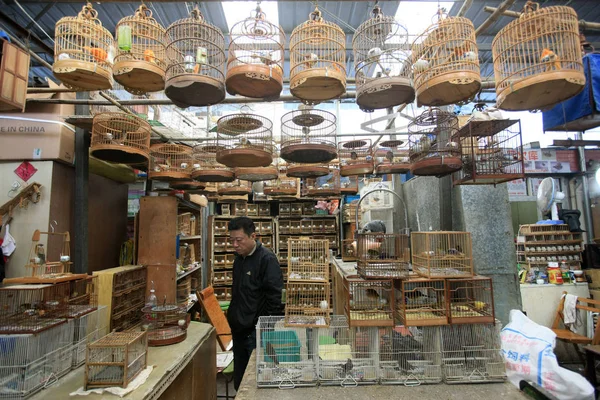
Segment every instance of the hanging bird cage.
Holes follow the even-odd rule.
[[[263,193],[268,196],[296,196],[298,193],[298,188],[299,184],[298,179],[294,178],[289,178],[286,176],[285,169],[280,169],[279,175],[276,180],[266,181],[263,188]]]
[[[216,160],[220,163],[232,168],[239,167],[267,167],[272,163],[274,154],[273,135],[272,129],[273,125],[271,121],[263,116],[247,113],[238,113],[225,116],[219,119],[217,123],[217,145],[223,147],[216,153]]]
[[[350,176],[346,177],[340,178],[340,189],[342,194],[351,194],[349,195],[357,194],[359,190],[358,183],[359,179],[358,176]]]
[[[63,17],[56,23],[55,32],[55,62],[53,66],[53,75],[69,88],[82,91],[111,89],[113,84],[113,64],[116,50],[112,34],[105,28],[97,17],[97,11],[93,9],[92,5],[88,2],[76,17]]]
[[[163,180],[167,181],[176,180],[187,180],[191,179],[192,155],[192,148],[182,145],[166,143],[167,144],[160,144],[152,145],[150,149],[150,167],[148,173],[148,178],[152,180]]]
[[[384,15],[379,6],[375,6],[372,13],[372,17],[359,26],[354,36],[352,44],[355,63],[356,91],[356,102],[362,110],[371,111],[377,109],[388,108],[403,104],[413,103],[415,96],[415,92],[411,82],[411,63],[410,54],[407,50],[408,30],[392,17]]]
[[[302,196],[306,197],[317,198],[339,197],[341,193],[340,184],[340,174],[339,169],[331,168],[329,174],[327,175],[315,178],[306,178],[302,180]]]
[[[166,55],[165,50],[166,37],[164,28],[152,17],[152,12],[143,3],[137,10],[134,15],[123,18],[116,24],[116,38],[118,50],[113,71],[115,80],[122,84],[126,90],[134,94],[140,94],[164,90],[165,84]]]
[[[311,106],[301,105],[299,109],[288,113],[284,114],[281,120],[281,157],[285,160],[290,162],[309,163],[326,163],[336,158],[337,154],[335,140],[335,135],[337,128],[335,115],[326,111],[314,109]]]
[[[219,196],[230,195],[236,196],[247,195],[252,192],[252,187],[250,182],[246,181],[242,181],[238,179],[233,182],[224,183],[224,182],[218,184],[217,192]]]
[[[346,36],[342,29],[336,24],[324,20],[317,6],[309,16],[309,20],[296,27],[290,37],[290,91],[292,95],[306,102],[312,103],[337,98],[345,92],[346,86],[346,72],[345,68],[346,58]]]
[[[166,78],[165,95],[180,107],[213,105],[222,101],[225,97],[224,68],[225,61],[224,36],[218,28],[205,20],[200,10],[196,7],[190,13],[188,18],[178,20],[167,28],[166,33],[167,42],[166,50],[168,61],[166,72]]]
[[[169,187],[174,190],[180,190],[188,192],[192,192],[201,191],[205,189],[205,183],[199,182],[192,180],[182,180],[180,181],[176,181],[169,183]]]
[[[550,107],[574,96],[584,88],[585,82],[577,13],[572,8],[563,6],[553,6],[540,9],[538,4],[528,0],[520,17],[506,25],[495,37],[492,44],[497,100],[498,107],[507,110],[535,110]]]
[[[255,167],[251,168],[247,167],[240,167],[235,169],[235,175],[236,179],[240,179],[249,181],[254,182],[276,180],[279,176],[278,172],[277,167],[273,166],[269,166],[265,167]]]
[[[95,115],[93,119],[92,135],[91,140],[91,155],[99,159],[113,163],[134,164],[148,164],[150,150],[151,128],[147,122],[137,116],[120,112],[108,112]]]
[[[70,236],[69,232],[55,232],[53,226],[51,232],[42,232],[35,230],[32,236],[32,243],[29,255],[29,261],[25,268],[31,270],[28,276],[33,277],[57,277],[61,275],[69,274],[72,263],[70,257]],[[44,244],[40,242],[42,235],[46,236],[48,241],[51,237],[56,236],[62,239],[62,243],[60,255],[58,261],[51,261],[47,258],[48,254],[44,248]]]
[[[375,175],[394,174],[404,174],[410,172],[411,165],[409,155],[408,147],[402,145],[406,144],[402,140],[396,139],[390,139],[379,143],[378,148],[374,151],[375,159]]]
[[[244,19],[231,27],[231,39],[228,53],[226,83],[227,92],[232,95],[238,95],[255,98],[278,98],[283,88],[283,74],[285,35],[281,27],[268,21],[265,14],[258,5],[254,16]]]
[[[338,145],[338,156],[340,164],[340,172],[341,176],[347,176],[371,174],[373,171],[374,166],[373,161],[371,141],[370,139],[357,139],[349,141],[341,142]]]
[[[231,182],[235,179],[233,170],[216,161],[216,155],[219,150],[223,150],[224,148],[217,145],[216,139],[208,141],[206,141],[194,147],[193,152],[193,162],[192,179],[202,182]]]
[[[430,176],[443,176],[458,170],[462,167],[460,143],[452,141],[458,129],[458,120],[456,116],[448,112],[442,111],[435,107],[424,112],[408,125],[409,137],[409,159],[411,163],[411,173],[415,175]]]
[[[329,175],[331,167],[327,164],[313,164],[293,163],[289,163],[286,171],[286,175],[291,178],[314,178]]]
[[[418,105],[437,106],[452,104],[470,99],[480,90],[481,84],[480,70],[474,25],[469,19],[461,17],[448,17],[444,10],[440,8],[437,15],[437,21],[430,26],[412,43],[412,55],[413,79]]]

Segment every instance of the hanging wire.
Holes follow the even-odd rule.
[[[54,45],[54,39],[50,36],[49,35],[44,28],[41,27],[34,18],[30,16],[27,12],[20,4],[17,0],[14,0],[14,2],[29,19],[47,36]]]
[[[344,26],[348,29],[353,33],[357,30],[347,23],[342,19],[335,14],[322,7],[319,7],[319,11],[320,10],[324,11],[324,13],[329,15],[332,19],[336,20],[339,24]],[[312,0],[311,1],[311,3],[316,7],[318,7],[318,1]]]

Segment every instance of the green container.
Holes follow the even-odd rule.
[[[130,51],[132,46],[132,33],[131,26],[125,25],[121,25],[118,29],[117,34],[118,42],[118,46],[121,51]]]
[[[261,341],[265,362],[275,362],[267,355],[265,350],[267,343],[271,343],[280,363],[287,362],[300,362],[300,352],[301,346],[295,331],[274,331],[270,332],[266,332],[262,332]]]

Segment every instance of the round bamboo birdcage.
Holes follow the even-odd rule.
[[[219,183],[218,185],[217,192],[219,196],[228,195],[233,195],[237,196],[250,194],[252,191],[252,187],[250,182],[237,179],[233,182],[225,183]]]
[[[341,194],[340,179],[340,170],[336,168],[331,168],[328,174],[324,176],[311,178],[306,178],[302,180],[302,195],[306,197],[317,198],[325,198],[338,196]]]
[[[240,167],[235,169],[235,175],[236,179],[245,180],[252,182],[264,181],[268,181],[273,180],[278,178],[278,172],[277,167],[273,166],[268,166],[266,167],[254,167],[250,168],[246,167]]]
[[[216,140],[207,141],[194,147],[193,152],[193,160],[192,179],[202,182],[232,182],[235,178],[233,170],[216,161],[216,155],[218,151],[225,149],[221,146],[218,146]]]
[[[294,111],[289,112],[283,115],[281,121],[281,158],[289,162],[310,163],[326,163],[336,158],[337,154],[335,140],[329,139],[335,137],[337,127],[335,115],[326,111],[314,109],[311,106],[301,105],[299,109]]]
[[[402,140],[396,139],[390,139],[379,143],[378,147],[375,151],[375,175],[394,174],[402,174],[410,172],[411,165],[410,161],[408,148]]]
[[[204,190],[206,186],[203,183],[192,180],[184,180],[180,181],[175,181],[170,183],[169,186],[170,188],[175,190],[192,191],[199,191]]]
[[[136,11],[134,15],[125,17],[116,24],[117,53],[113,70],[113,74],[116,81],[123,85],[126,90],[134,94],[140,94],[159,91],[164,89],[165,85],[166,56],[165,45],[166,41],[165,30],[152,16],[152,11],[143,3]]]
[[[167,143],[165,144],[155,144],[150,147],[150,167],[148,173],[148,178],[154,180],[162,180],[166,181],[179,180],[191,180],[192,159],[192,148],[182,145]]]
[[[54,76],[69,88],[82,91],[111,89],[113,85],[113,64],[116,50],[112,34],[105,28],[97,17],[97,12],[88,1],[76,17],[63,17],[55,25],[55,61],[52,69]]]
[[[519,18],[509,23],[497,34],[492,43],[497,100],[498,107],[507,110],[536,110],[550,107],[575,95],[584,88],[585,82],[577,14],[572,8],[563,6],[554,6],[539,8],[538,3],[528,2]]]
[[[298,180],[293,178],[288,178],[285,173],[286,168],[281,168],[277,179],[264,182],[263,193],[268,196],[284,197],[285,196],[295,196],[298,192]]]
[[[166,51],[168,62],[166,73],[165,95],[180,107],[213,105],[222,101],[225,97],[225,89],[224,66],[225,62],[224,37],[221,31],[215,26],[206,21],[199,9],[195,7],[190,13],[188,18],[178,20],[169,26],[166,31],[167,44]]]
[[[107,112],[94,115],[93,122],[91,140],[91,155],[102,160],[115,163],[130,164],[147,164],[150,154],[151,127],[147,122],[137,116],[120,112]]]
[[[216,154],[216,160],[220,163],[232,168],[243,167],[267,167],[272,163],[275,150],[273,140],[272,123],[269,119],[259,115],[247,113],[237,113],[221,117],[217,122],[217,146],[220,147]]]
[[[313,103],[336,98],[343,94],[346,89],[346,72],[345,68],[346,56],[346,36],[342,29],[334,23],[323,20],[321,13],[317,6],[314,11],[309,15],[309,19],[294,29],[290,37],[290,91],[292,95],[306,102]]]
[[[413,175],[428,176],[443,176],[462,169],[460,142],[454,142],[453,138],[458,130],[458,118],[453,114],[433,107],[418,116],[408,125],[409,139],[409,157],[411,164],[410,170]]]
[[[371,174],[374,168],[371,141],[370,139],[357,139],[349,141],[341,142],[338,145],[338,156],[340,164],[340,174],[345,177],[349,176]]]
[[[230,31],[231,35],[227,63],[226,86],[227,92],[232,95],[240,95],[255,98],[278,98],[283,88],[283,74],[285,35],[281,27],[268,21],[265,14],[258,5],[254,15],[233,25]]]
[[[408,32],[394,17],[384,15],[379,6],[375,6],[372,13],[372,17],[359,26],[353,38],[352,44],[355,63],[356,91],[356,102],[365,112],[414,102],[415,93],[411,80],[411,63],[410,54],[407,50]]]
[[[330,172],[330,166],[327,164],[301,164],[289,163],[286,172],[286,177],[297,178],[313,178],[328,175]]]
[[[481,87],[481,80],[477,45],[473,23],[468,18],[458,17],[448,17],[441,8],[437,15],[437,21],[432,24],[413,42],[411,55],[412,59],[413,79],[418,105],[437,106],[452,104],[470,99],[478,93]]]

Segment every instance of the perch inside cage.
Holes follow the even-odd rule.
[[[149,346],[158,346],[169,345],[181,342],[187,337],[187,328],[189,323],[188,319],[186,306],[182,306],[171,304],[166,304],[166,300],[163,305],[149,306],[145,306],[142,310],[143,315],[142,320],[142,330],[146,331],[148,336],[147,338]]]
[[[447,325],[449,321],[448,316],[446,288],[446,282],[442,279],[428,279],[413,277],[412,278],[400,281],[400,280],[394,282],[395,286],[397,302],[395,310],[398,322],[405,326],[420,326]]]
[[[268,119],[259,115],[242,112],[225,116],[220,118],[217,123],[217,146],[219,146],[216,156],[216,160],[220,163],[232,168],[239,167],[268,167],[272,162],[275,149],[273,143],[273,127],[272,122]]]
[[[407,146],[402,147],[404,143],[402,140],[396,139],[390,139],[379,143],[378,148],[374,151],[375,161],[375,175],[392,174],[402,174],[410,172],[411,165]]]
[[[32,236],[32,244],[30,250],[28,264],[26,264],[26,269],[31,269],[29,276],[34,277],[45,278],[58,277],[62,275],[70,274],[70,270],[72,263],[70,256],[70,236],[69,232],[55,232],[53,228],[51,232],[42,232],[35,230]],[[43,235],[49,237],[56,236],[62,238],[61,254],[58,261],[50,261],[47,257],[43,243],[39,243]]]
[[[338,169],[332,168],[327,175],[314,178],[306,178],[302,180],[302,196],[318,198],[323,197],[323,198],[337,196],[341,195],[340,182],[340,174]]]
[[[224,147],[217,144],[216,140],[207,141],[194,147],[193,152],[193,168],[191,176],[195,180],[202,182],[232,182],[235,178],[233,170],[216,161],[216,155],[218,151],[226,149]]]
[[[411,237],[412,263],[413,271],[424,277],[433,278],[448,278],[469,277],[473,276],[473,269],[472,246],[471,237],[469,232],[436,231],[438,232],[412,232]]]
[[[470,99],[480,90],[481,80],[477,46],[474,25],[469,19],[462,17],[448,17],[443,9],[438,9],[437,21],[430,26],[413,42],[411,52],[414,84],[418,105],[437,106],[452,104]]]
[[[398,105],[412,103],[415,97],[415,92],[411,82],[411,63],[410,54],[406,49],[408,34],[406,28],[396,21],[393,17],[384,15],[379,6],[375,6],[371,18],[360,25],[355,34],[352,42],[355,64],[356,86],[357,86],[356,101],[360,108],[364,110],[372,110],[393,107]]]
[[[338,25],[324,20],[319,10],[315,7],[308,20],[295,28],[290,37],[290,91],[292,95],[306,102],[317,102],[337,98],[346,91],[346,72],[345,68],[346,62],[346,35]]]
[[[338,145],[338,156],[340,164],[340,172],[341,176],[347,176],[371,174],[373,171],[374,166],[372,153],[371,140],[369,139],[357,139],[349,141],[341,142]]]
[[[554,6],[539,8],[539,4],[528,1],[521,16],[508,24],[496,35],[492,43],[497,102],[500,108],[508,110],[536,110],[550,107],[574,96],[584,88],[585,80],[577,14],[572,8],[564,6]]]
[[[336,129],[336,116],[326,111],[314,109],[310,106],[305,105],[301,105],[298,110],[292,111],[283,115],[281,122],[281,158],[289,162],[310,163],[326,163],[334,159],[337,155],[335,142],[327,138],[335,137]]]
[[[226,83],[227,92],[232,95],[240,95],[255,98],[278,98],[283,87],[283,71],[285,35],[281,27],[267,20],[266,15],[258,6],[254,15],[235,24],[231,29],[231,40],[228,53]]]
[[[192,150],[189,146],[165,143],[167,144],[158,144],[150,146],[150,167],[148,173],[149,179],[170,181],[173,180],[191,180],[192,156]]]
[[[165,47],[166,43],[165,29],[152,17],[152,11],[143,3],[136,11],[134,15],[125,17],[116,24],[117,53],[113,69],[114,78],[128,91],[135,94],[140,94],[159,91],[164,89],[165,85],[166,53]]]
[[[219,183],[217,191],[218,195],[246,195],[252,193],[252,188],[250,182],[246,181],[235,180],[235,181],[228,183]]]
[[[92,5],[88,2],[76,17],[63,17],[56,23],[55,32],[55,46],[54,51],[56,58],[52,69],[54,76],[68,87],[82,91],[111,89],[113,84],[113,64],[116,52],[114,40],[112,34],[105,28],[97,17],[97,11],[93,9]]]
[[[345,312],[351,327],[364,326],[394,326],[394,321],[393,311],[394,303],[394,293],[392,284],[392,280],[366,280],[354,278],[349,278],[344,280],[345,305],[344,303]]]
[[[151,127],[147,122],[137,116],[119,112],[96,114],[93,119],[92,135],[91,140],[91,155],[102,160],[115,163],[132,164],[146,164],[149,158],[150,148]]]
[[[408,125],[409,137],[409,159],[411,163],[411,173],[415,175],[430,176],[443,176],[458,170],[462,167],[460,143],[452,140],[458,129],[458,120],[456,116],[448,112],[443,111],[437,108],[431,108],[418,116]]]
[[[166,52],[168,59],[168,65],[166,71],[166,78],[165,95],[180,107],[213,105],[222,101],[225,97],[225,89],[224,66],[225,62],[224,37],[221,31],[215,26],[206,21],[199,9],[195,7],[190,13],[188,18],[178,20],[167,28],[166,35],[168,42],[166,46]]]

